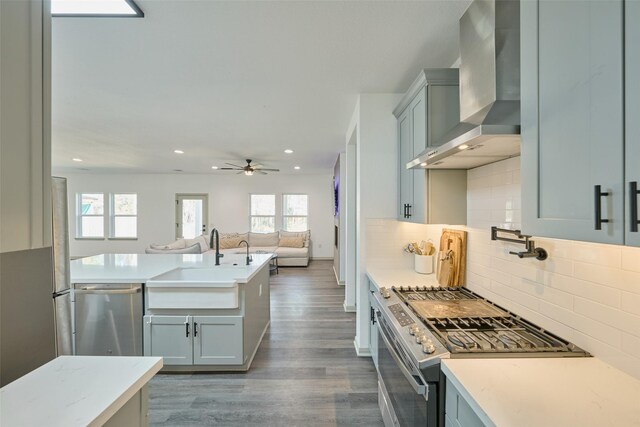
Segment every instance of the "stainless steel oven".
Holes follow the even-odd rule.
[[[412,362],[400,342],[397,341],[391,332],[385,318],[377,310],[378,354],[378,366],[380,386],[386,408],[381,404],[381,410],[386,411],[385,424],[390,420],[392,426],[427,426],[429,419],[438,416],[429,412],[437,410],[429,400],[429,387],[421,372]]]

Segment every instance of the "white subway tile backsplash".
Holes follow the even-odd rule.
[[[640,316],[640,294],[635,294],[622,291],[620,298],[621,302],[620,306],[622,310]]]
[[[577,261],[621,269],[621,264],[622,254],[621,247],[608,245],[578,242],[573,242],[572,249],[572,258]]]
[[[520,157],[468,170],[467,217],[468,246],[467,253],[467,287],[499,305],[572,342],[629,374],[640,378],[640,248],[635,248],[535,237],[536,246],[545,248],[549,254],[548,260],[518,259],[508,251],[523,251],[523,246],[490,240],[490,226],[495,225],[516,230],[521,228]],[[411,224],[390,220],[380,220],[367,226],[367,232],[378,235],[369,242],[367,256],[379,263],[412,266],[412,258],[401,252],[401,247],[410,241],[431,238],[437,245],[443,226]]]
[[[579,262],[575,262],[574,267],[574,276],[581,279],[594,282],[626,291],[640,294],[640,273],[614,268]]]

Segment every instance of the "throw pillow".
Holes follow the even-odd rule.
[[[302,237],[302,238],[304,242],[304,247],[309,247],[310,231],[311,230],[308,230],[300,232],[290,232],[282,230],[279,232],[280,238],[289,237]]]
[[[304,246],[304,241],[302,237],[282,237],[279,241],[279,246],[282,247],[299,248],[303,248]]]
[[[238,236],[230,236],[228,237],[220,238],[220,246],[219,244],[220,249],[230,249],[237,248],[240,246],[240,242],[242,239]],[[215,242],[214,245],[215,247]]]

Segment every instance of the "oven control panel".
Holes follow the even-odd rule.
[[[405,311],[400,303],[397,304],[389,305],[389,309],[401,326],[407,326],[415,323],[409,315]]]

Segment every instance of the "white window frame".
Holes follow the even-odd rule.
[[[274,226],[272,232],[277,231],[277,226],[276,222],[277,214],[277,195],[273,193],[250,193],[249,196],[249,228],[248,226],[250,232],[254,232],[252,229],[252,218],[273,218]],[[252,215],[252,196],[273,196],[274,200],[274,215]]]
[[[282,228],[285,231],[290,231],[286,229],[287,220],[285,219],[289,218],[306,218],[307,230],[309,230],[309,195],[305,193],[283,193],[282,195],[281,206]],[[307,214],[305,215],[285,215],[285,202],[286,196],[306,196],[307,202],[306,210]]]
[[[107,225],[106,221],[107,215],[108,202],[104,192],[96,191],[85,191],[76,193],[76,233],[75,240],[106,240]],[[83,194],[101,194],[103,199],[103,212],[101,215],[93,214],[82,214],[82,202]],[[94,236],[84,237],[82,229],[82,217],[102,217],[103,221],[103,232],[102,236]]]
[[[135,192],[117,192],[113,193],[109,193],[109,200],[108,204],[109,206],[109,219],[108,240],[138,240],[138,220],[138,194]],[[116,217],[136,217],[136,237],[115,237],[115,233],[116,229],[115,222]],[[136,195],[136,215],[126,214],[115,214],[115,195]]]

